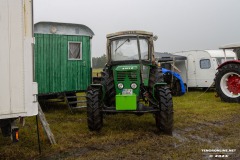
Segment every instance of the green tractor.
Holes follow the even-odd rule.
[[[103,125],[103,115],[110,113],[133,113],[137,115],[142,115],[145,113],[152,113],[155,118],[157,128],[167,134],[172,134],[173,124],[173,105],[171,92],[164,81],[161,67],[159,62],[155,62],[154,53],[154,46],[153,41],[158,38],[151,33],[143,31],[126,31],[124,32],[119,32],[107,35],[107,54],[108,60],[101,74],[101,79],[99,84],[93,84],[87,88],[87,116],[88,126],[91,131],[99,131]]]

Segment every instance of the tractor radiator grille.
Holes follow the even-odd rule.
[[[117,80],[120,81],[124,81],[126,77],[128,77],[130,81],[137,81],[137,72],[135,71],[136,72],[130,71],[118,71],[117,74]]]

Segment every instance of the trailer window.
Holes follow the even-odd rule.
[[[210,59],[203,59],[201,60],[200,61],[200,68],[203,69],[209,69],[211,66]]]
[[[71,60],[81,60],[82,58],[82,43],[80,42],[68,42],[68,59]]]

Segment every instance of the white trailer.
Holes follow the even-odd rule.
[[[181,61],[177,61],[175,62],[175,66],[182,72],[178,73],[180,74],[187,88],[192,87],[199,87],[204,88],[213,87],[214,80],[217,69],[219,65],[228,60],[234,60],[236,59],[236,55],[233,51],[227,50],[224,54],[223,50],[195,50],[191,51],[185,51],[173,53],[174,55],[178,55],[187,57],[187,60]],[[225,55],[226,53],[226,57],[225,59]]]
[[[0,68],[0,73],[1,77],[0,86],[0,126],[2,130],[2,133],[6,136],[13,132],[11,123],[17,118],[22,117],[33,116],[38,114],[37,89],[37,83],[34,82],[33,55],[34,38],[33,37],[33,12],[32,14],[33,7],[32,0],[0,0]]]

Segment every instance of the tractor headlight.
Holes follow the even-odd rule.
[[[121,83],[119,83],[118,86],[119,89],[123,89],[124,85]]]
[[[132,89],[136,89],[137,88],[137,84],[136,83],[132,83],[131,86]]]

